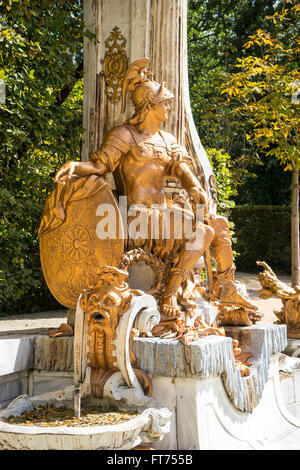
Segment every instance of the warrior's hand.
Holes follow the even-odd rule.
[[[208,216],[209,210],[209,200],[207,194],[202,188],[196,187],[191,187],[189,191],[189,195],[192,199],[194,204],[203,204],[204,208],[204,217]]]
[[[76,168],[77,162],[72,162],[68,161],[70,162],[65,163],[56,173],[54,181],[57,182],[65,182],[65,180],[69,178],[74,174],[75,174],[75,170]]]
[[[73,175],[81,177],[89,176],[93,174],[101,176],[105,174],[107,170],[105,166],[100,162],[90,162],[92,161],[84,162],[73,162],[71,161],[64,164],[56,174],[54,182],[64,182],[68,179]]]

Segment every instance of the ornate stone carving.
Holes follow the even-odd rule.
[[[240,308],[226,307],[219,303],[219,325],[236,326],[250,326],[258,321],[260,321],[263,315],[257,312],[254,312],[241,307]]]
[[[205,289],[205,282],[198,283],[197,288],[201,295],[202,295],[209,300],[212,300],[217,307],[219,312],[218,317],[218,324],[224,326],[249,326],[261,320],[263,316],[261,313],[256,310],[251,308],[250,300],[247,299],[247,293],[244,285],[233,282],[233,273],[231,272],[225,273],[224,279],[213,269],[212,274],[211,291],[208,295]],[[244,299],[244,303],[239,302],[241,298]]]
[[[132,342],[133,336],[132,329],[134,321],[138,313],[149,306],[154,306],[155,300],[149,302],[148,296],[144,296],[142,303],[138,301],[133,302],[134,297],[143,295],[138,291],[129,289],[127,272],[110,266],[102,266],[98,271],[98,279],[96,284],[90,292],[84,291],[81,297],[80,305],[85,314],[85,322],[87,326],[88,341],[87,366],[92,367],[91,378],[91,391],[94,396],[102,397],[104,384],[113,376],[114,372],[121,371],[123,379],[130,386],[140,389],[140,384],[146,395],[151,394],[152,388],[151,379],[142,371],[132,367],[136,362],[132,349]],[[124,321],[120,320],[124,315]]]
[[[122,85],[128,65],[128,60],[125,47],[127,42],[125,37],[124,37],[119,29],[116,25],[105,42],[106,51],[104,57],[101,61],[103,64],[103,70],[101,74],[105,77],[105,93],[111,103],[116,104],[120,101],[122,92]]]
[[[50,328],[47,330],[47,334],[52,338],[64,336],[73,336],[74,330],[73,332],[73,328],[71,325],[64,323],[63,323],[57,328]]]
[[[88,331],[89,337],[88,346],[89,350],[88,355],[88,365],[95,368],[117,370],[115,364],[116,358],[114,353],[115,347],[112,341],[116,339],[116,329],[119,323],[121,316],[130,308],[132,297],[127,281],[127,273],[116,268],[110,267],[101,267],[98,271],[98,281],[90,292],[83,291],[81,302],[81,306],[86,315],[86,321],[88,325]]]
[[[259,273],[258,278],[261,284],[262,288],[259,292],[259,296],[264,299],[267,299],[274,295],[282,300],[282,309],[274,312],[278,319],[277,323],[287,325],[287,333],[289,338],[300,338],[300,286],[291,287],[284,283],[278,280],[276,275],[268,264],[257,260],[257,265],[264,268],[263,272]]]
[[[165,82],[161,83],[155,82],[151,73],[147,69],[150,59],[144,58],[135,61],[129,67],[124,77],[122,92],[124,111],[128,92],[135,109],[134,114],[122,125],[111,130],[106,136],[101,147],[90,155],[90,162],[73,162],[65,164],[57,174],[56,181],[62,181],[71,174],[88,175],[92,173],[101,174],[118,171],[129,206],[136,205],[143,206],[141,213],[146,223],[146,232],[144,236],[129,235],[127,242],[127,249],[141,249],[160,258],[165,266],[166,282],[159,303],[163,320],[182,319],[187,311],[189,317],[195,316],[195,285],[193,277],[193,266],[204,253],[209,253],[209,248],[217,266],[217,272],[221,288],[219,300],[222,304],[256,310],[256,306],[252,304],[239,292],[233,276],[234,269],[229,226],[227,219],[209,213],[209,201],[206,193],[190,167],[190,158],[185,148],[181,147],[171,135],[158,129],[160,124],[168,120],[169,102],[175,95],[168,89]],[[168,201],[164,190],[166,182],[169,177],[179,180],[187,196]],[[196,209],[201,203],[204,207],[204,220],[199,220]],[[85,254],[77,252],[71,243],[71,255],[79,257]],[[171,232],[167,238],[161,234],[167,227]],[[160,233],[151,234],[153,227],[159,227]],[[127,220],[129,226],[135,220],[133,216]],[[187,247],[198,239],[194,249]],[[166,218],[170,220],[173,214],[172,222],[166,225]],[[184,229],[190,225],[189,233]]]
[[[160,298],[162,294],[163,289],[165,285],[165,266],[161,259],[150,252],[139,249],[135,249],[125,253],[122,257],[119,264],[119,268],[127,271],[128,273],[133,263],[144,263],[150,266],[153,270],[155,274],[155,285],[146,293],[152,295],[156,298]]]
[[[73,225],[65,234],[63,242],[66,256],[71,263],[78,264],[86,260],[90,252],[91,246],[91,241],[89,233],[85,227],[78,225]]]

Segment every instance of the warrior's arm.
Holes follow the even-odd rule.
[[[175,169],[174,174],[180,181],[183,187],[187,192],[192,199],[194,203],[199,204],[201,203],[208,207],[209,201],[206,193],[195,176],[193,174],[186,162],[182,162],[177,165]]]
[[[99,161],[91,162],[93,161],[85,162],[76,162],[72,161],[64,164],[56,174],[55,179],[56,182],[61,181],[68,177],[74,175],[82,177],[92,175],[90,174],[95,174],[100,176],[105,174],[108,171],[104,164]]]
[[[127,143],[129,137],[123,127],[118,127],[109,132],[99,150],[96,151],[91,154],[89,162],[66,162],[57,173],[54,181],[62,181],[66,178],[74,175],[82,177],[93,174],[101,176],[109,171],[113,171],[118,165],[123,153],[127,153],[131,145]]]
[[[207,194],[196,177],[194,175],[190,168],[189,164],[191,160],[191,158],[188,154],[185,148],[179,145],[176,140],[172,135],[168,133],[164,133],[165,138],[169,141],[171,148],[171,152],[172,156],[168,170],[169,175],[177,178],[181,183],[183,187],[187,192],[193,201],[194,204],[204,204],[206,208],[206,212],[208,212],[209,202]]]

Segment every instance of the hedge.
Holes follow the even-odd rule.
[[[257,272],[256,260],[265,261],[274,269],[280,273],[290,274],[291,270],[291,208],[287,206],[236,206],[231,209],[231,219],[235,225],[235,241],[232,246],[238,254],[235,260],[236,265],[239,270],[249,272]]]

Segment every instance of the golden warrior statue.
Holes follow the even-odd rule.
[[[167,206],[165,189],[167,177],[177,178],[188,194],[192,204],[203,204],[205,208],[205,223],[197,221],[198,238],[193,234],[180,240],[171,237],[171,240],[152,240],[136,241],[135,246],[149,248],[163,259],[177,253],[176,262],[170,270],[167,283],[161,299],[161,310],[162,318],[169,319],[176,318],[180,313],[177,302],[177,294],[182,282],[209,246],[217,268],[217,279],[219,283],[219,299],[223,305],[242,307],[248,310],[258,309],[239,293],[234,278],[234,268],[229,226],[226,218],[208,213],[209,204],[207,195],[192,172],[189,165],[190,158],[184,148],[180,146],[172,135],[159,129],[159,125],[167,120],[171,101],[175,97],[166,87],[166,83],[159,84],[153,80],[151,73],[147,71],[148,59],[141,59],[133,63],[128,69],[123,86],[123,112],[125,108],[127,92],[130,92],[135,111],[134,115],[122,125],[114,128],[107,134],[100,148],[91,154],[89,162],[66,162],[56,174],[56,181],[64,181],[66,177],[76,175],[81,177],[91,175],[103,175],[107,172],[113,172],[118,169],[122,179],[125,194],[128,199],[128,205],[137,204],[145,206],[149,216],[154,205]],[[192,249],[187,249],[187,243],[196,240]],[[173,204],[180,212],[180,204]]]

